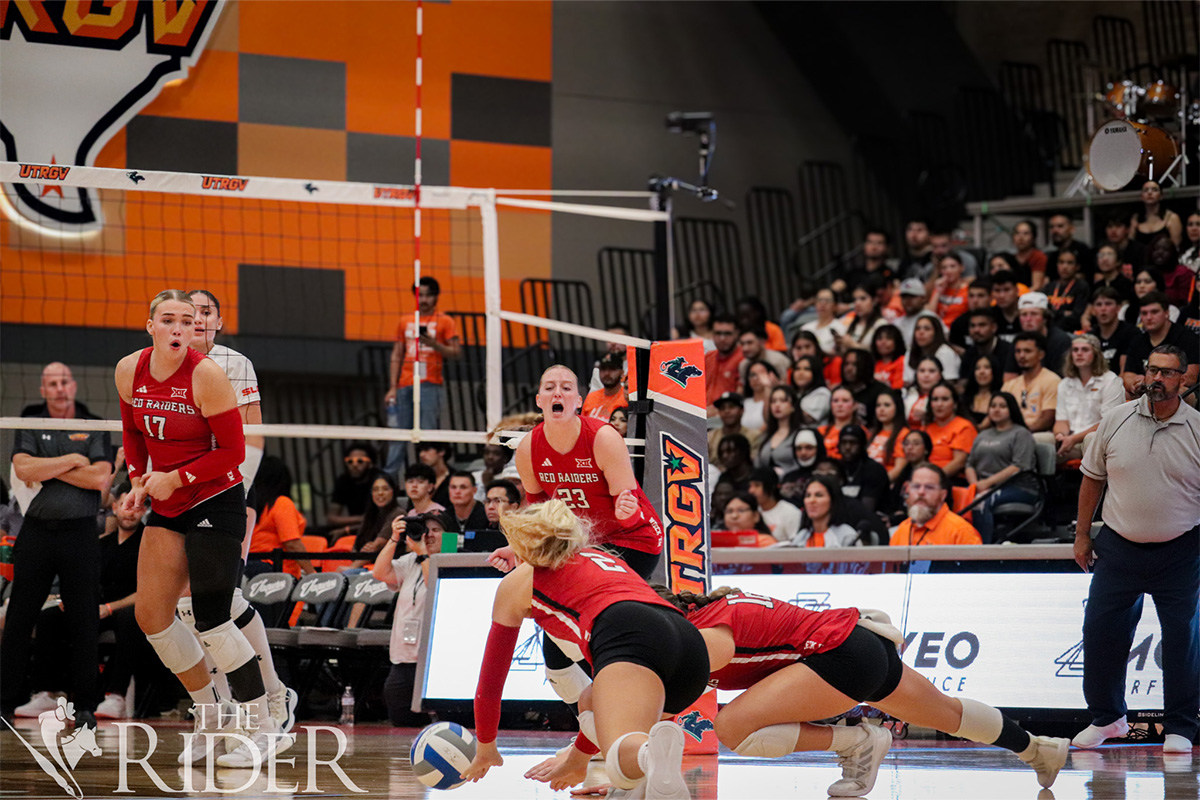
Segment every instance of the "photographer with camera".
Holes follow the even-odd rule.
[[[422,278],[414,288],[417,298],[417,314],[404,315],[399,324],[390,362],[388,391],[384,398],[387,409],[387,423],[389,427],[403,429],[412,428],[414,418],[414,372],[418,375],[420,383],[420,426],[424,431],[440,428],[441,412],[445,397],[443,367],[445,359],[460,359],[462,351],[455,321],[448,315],[437,310],[440,291],[439,281],[427,276]],[[407,443],[394,441],[389,449],[385,470],[398,480],[407,462]]]
[[[422,620],[424,610],[430,553],[439,551],[441,531],[434,531],[426,524],[428,519],[439,515],[435,512],[411,517],[398,517],[392,521],[390,538],[377,556],[372,572],[373,576],[398,593],[389,645],[390,671],[384,683],[383,693],[390,720],[394,726],[422,727],[430,722],[427,714],[411,712]],[[398,556],[396,551],[404,549],[408,552]]]

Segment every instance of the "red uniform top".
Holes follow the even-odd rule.
[[[855,608],[811,611],[774,598],[744,593],[733,593],[688,614],[688,618],[697,628],[702,629],[725,625],[731,628],[736,652],[728,665],[710,674],[710,684],[721,689],[746,689],[774,672],[812,655],[832,650],[844,642],[858,622],[860,612]]]
[[[626,520],[617,520],[614,511],[614,499],[604,474],[595,463],[594,442],[597,431],[608,424],[607,420],[579,416],[581,423],[580,434],[572,450],[564,454],[557,451],[546,440],[543,422],[531,431],[531,463],[543,492],[564,502],[579,516],[589,521],[594,543],[618,545],[643,552],[655,554],[662,552],[663,526],[652,505],[640,487],[634,491],[639,501],[639,510]]]
[[[621,559],[596,548],[588,547],[557,569],[534,568],[531,617],[538,626],[555,638],[577,644],[588,661],[592,661],[589,645],[592,627],[598,615],[613,604],[624,601],[634,601],[679,610],[663,599]]]
[[[208,356],[188,347],[182,365],[164,382],[155,381],[150,372],[150,359],[153,348],[148,346],[140,355],[134,375],[131,405],[135,413],[138,431],[142,436],[155,471],[168,472],[179,469],[182,485],[166,500],[151,499],[152,510],[164,516],[173,517],[243,481],[237,467],[213,479],[190,482],[185,467],[216,448],[216,441],[208,421],[195,405],[192,378],[196,366]],[[131,477],[139,477],[131,464]]]

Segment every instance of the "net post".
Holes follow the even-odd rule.
[[[501,289],[498,238],[498,222],[494,190],[489,190],[479,203],[481,222],[484,282],[485,320],[485,365],[486,371],[485,426],[488,431],[494,430],[502,416],[502,362]]]
[[[672,201],[668,191],[664,188],[650,201],[653,210],[666,212],[667,219],[653,222],[654,232],[654,285],[656,301],[653,328],[650,338],[657,341],[666,341],[671,339],[671,333],[674,326],[674,288],[671,237],[671,223]]]

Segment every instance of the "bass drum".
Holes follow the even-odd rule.
[[[1105,124],[1094,134],[1089,149],[1089,173],[1097,186],[1107,191],[1122,190],[1138,177],[1157,179],[1168,169],[1178,154],[1178,144],[1169,134],[1158,128],[1128,120],[1115,120]]]

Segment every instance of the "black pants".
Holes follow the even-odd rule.
[[[3,637],[0,643],[0,708],[7,712],[26,701],[29,691],[26,675],[29,665],[33,631],[56,575],[59,579],[66,635],[74,656],[69,667],[71,698],[77,710],[94,711],[98,702],[99,573],[100,555],[96,518],[92,516],[73,520],[49,521],[26,517],[13,552],[14,577]]]
[[[641,577],[649,583],[662,557],[662,554],[652,554],[621,546],[605,545],[606,548],[615,552]],[[543,652],[546,668],[551,669],[564,669],[570,667],[574,662],[563,652],[556,642],[548,637],[543,637]],[[582,668],[590,673],[589,665],[585,662],[579,662]]]
[[[117,640],[105,667],[100,682],[104,694],[126,694],[132,675],[157,664],[157,657],[137,623],[134,608],[130,606],[116,610],[113,615],[99,621],[99,632],[113,631]],[[69,684],[68,666],[76,661],[67,632],[66,615],[59,607],[42,610],[37,625],[37,637],[34,642],[31,684],[33,691],[64,691]]]
[[[430,718],[427,714],[411,711],[415,682],[416,663],[392,664],[383,688],[383,694],[390,721],[395,727],[423,727],[429,723]]]

